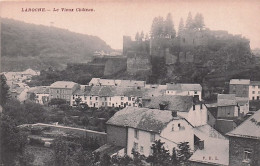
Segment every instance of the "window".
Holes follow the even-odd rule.
[[[124,100],[124,97],[121,97],[121,100]]]
[[[110,100],[111,102],[111,98],[110,96]]]
[[[255,85],[253,85],[252,88],[255,89]]]
[[[92,97],[90,97],[90,100],[92,100]]]
[[[258,94],[260,94],[260,91],[258,91]]]
[[[195,91],[194,94],[197,94],[197,91]]]
[[[107,100],[106,96],[105,98],[104,98],[106,102]]]
[[[131,101],[131,97],[128,97],[128,101]]]
[[[132,100],[133,101],[136,99],[133,97]]]
[[[255,94],[255,91],[252,91],[252,94]]]
[[[104,104],[104,102],[102,102],[102,107]]]
[[[140,152],[143,153],[144,151],[144,150],[143,146],[140,146]]]
[[[193,110],[195,110],[195,105],[193,105]]]
[[[134,132],[134,136],[137,140],[139,137],[139,132],[136,128]]]
[[[179,122],[178,125],[179,129],[181,126]]]
[[[251,159],[251,155],[252,151],[250,150],[245,150],[244,153],[244,161],[245,161],[249,162]]]
[[[172,124],[172,131],[174,131],[174,124]]]
[[[90,105],[92,105],[92,101],[90,101]]]
[[[57,90],[57,93],[59,93],[59,90]]]
[[[155,141],[155,134],[151,133],[150,137],[150,141],[153,142]]]
[[[133,147],[134,151],[138,151],[138,143],[134,142],[134,143]]]
[[[121,102],[121,105],[123,105],[123,102]]]
[[[252,97],[252,101],[253,100],[256,98]]]
[[[201,103],[200,105],[200,109],[203,109],[203,105]]]
[[[98,97],[96,97],[96,100],[98,100]]]

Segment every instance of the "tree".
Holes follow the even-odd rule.
[[[14,164],[16,157],[23,154],[24,148],[27,143],[27,135],[18,128],[15,123],[9,116],[2,114],[0,116],[0,137],[1,135],[0,144],[0,155],[1,153],[0,160],[0,164],[9,165],[14,165]]]
[[[104,154],[101,159],[100,162],[100,166],[110,166],[111,164],[111,158],[108,154]]]
[[[151,33],[150,31],[151,35],[151,38],[159,38],[163,36],[164,28],[164,24],[163,17],[159,16],[160,17],[155,17],[153,20],[153,22],[151,28]]]
[[[140,153],[136,151],[133,149],[132,148],[133,161],[131,163],[136,166],[142,166],[143,164],[143,162],[141,161],[146,160],[145,156],[140,154]]]
[[[145,39],[145,41],[148,41],[149,40],[149,36],[146,32]]]
[[[50,100],[49,105],[56,105],[60,106],[60,105],[68,103],[66,101],[66,100],[58,98],[54,98]]]
[[[177,157],[180,163],[184,164],[188,162],[186,161],[191,157],[192,153],[190,147],[189,148],[189,143],[187,142],[180,142],[182,143],[178,144]]]
[[[179,23],[178,32],[178,36],[181,36],[184,30],[184,25],[183,18],[181,18]]]
[[[172,151],[171,161],[172,165],[175,166],[178,164],[177,155],[176,150],[174,147]]]
[[[78,107],[81,102],[83,100],[79,97],[78,96],[75,100],[75,101],[77,105]]]
[[[189,12],[186,22],[186,27],[185,25],[186,29],[192,29],[193,27],[193,21],[191,12]]]
[[[6,82],[6,76],[5,78],[4,74],[0,74],[0,105],[1,105],[3,106],[10,97],[9,92],[9,88]]]
[[[34,93],[30,93],[29,99],[32,101],[35,101],[36,97],[36,94]]]
[[[135,36],[135,40],[138,41],[139,41],[140,37],[139,32],[137,32]]]
[[[153,152],[152,155],[149,156],[146,161],[153,164],[155,166],[170,166],[171,164],[171,157],[169,151],[170,150],[166,150],[163,145],[165,144],[160,140],[156,140],[154,144],[153,143],[151,148]]]
[[[168,13],[168,14],[164,23],[164,36],[167,38],[172,38],[176,37],[176,32],[174,28],[174,24],[173,22],[171,13]]]
[[[140,36],[140,41],[143,41],[144,39],[144,32],[142,30]]]
[[[201,29],[205,26],[204,22],[204,18],[202,14],[201,13],[197,13],[194,19],[194,23],[193,23],[195,28],[196,28],[200,30]]]

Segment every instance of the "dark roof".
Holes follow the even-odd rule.
[[[227,134],[227,135],[231,136],[240,137],[256,139],[260,139],[260,110],[258,110],[258,111],[253,114],[255,115],[253,115],[246,120],[240,125],[232,131]]]
[[[251,80],[250,85],[259,86],[260,85],[260,81],[252,81]]]
[[[102,157],[105,153],[106,154],[110,156],[116,153],[124,148],[124,147],[112,145],[113,144],[106,144],[102,146],[95,150],[94,152],[97,152],[95,153],[99,152]]]
[[[191,96],[179,96],[166,95],[162,96],[152,97],[148,98],[150,99],[149,103],[148,103],[143,107],[159,109],[160,108],[160,104],[168,104],[168,107],[167,105],[166,110],[172,110],[183,112],[188,112],[192,106],[193,104],[193,97]]]
[[[108,126],[109,125],[114,125],[119,126],[136,128],[137,129],[159,133],[164,129],[169,122],[173,120],[172,113],[172,111],[161,110],[155,109],[144,108],[134,107],[127,107],[119,111],[111,118],[107,121]],[[177,117],[176,117],[176,119],[181,119]]]
[[[91,88],[90,95],[95,96],[102,96],[100,97],[105,96],[114,96],[113,93],[113,87],[109,86],[94,86]]]
[[[201,91],[202,89],[201,85],[199,84],[178,84],[172,83],[174,84],[169,83],[165,84],[167,85],[167,90],[171,90],[182,91]]]
[[[236,101],[235,94],[218,94],[218,106],[232,106],[237,105]]]

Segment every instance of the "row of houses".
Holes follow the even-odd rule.
[[[139,106],[140,102],[144,97],[161,96],[170,96],[174,95],[183,96],[193,96],[201,100],[201,96],[202,88],[199,84],[177,84],[155,85],[147,84],[143,81],[123,80],[117,80],[99,79],[93,78],[88,85],[80,85],[76,83],[69,81],[58,81],[54,83],[47,87],[43,87],[41,86],[32,88],[27,92],[29,97],[31,93],[35,93],[37,99],[37,103],[43,104],[52,99],[57,98],[64,99],[72,106],[78,105],[80,103],[84,103],[91,107],[118,107],[135,106]],[[49,97],[46,101],[46,99],[49,95]],[[102,82],[102,84],[99,83]]]
[[[238,97],[246,97],[250,99],[248,100],[260,100],[260,81],[251,81],[248,79],[231,79],[229,85],[229,94],[235,94],[237,98]]]

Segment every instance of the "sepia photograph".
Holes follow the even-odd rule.
[[[81,0],[73,1],[67,0],[45,1],[37,0],[17,1],[0,1],[0,155],[0,166],[260,166],[260,0],[128,0]]]

